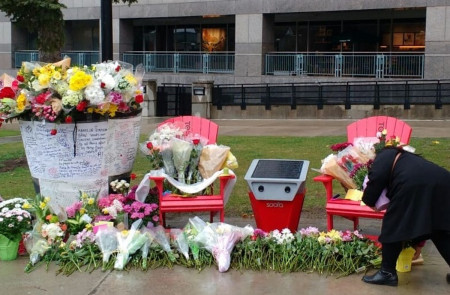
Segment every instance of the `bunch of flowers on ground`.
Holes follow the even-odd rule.
[[[62,210],[54,211],[50,204],[50,198],[37,195],[34,199],[26,200],[23,204],[36,216],[32,231],[27,232],[24,242],[30,257],[29,270],[40,262],[48,262],[61,259],[61,255],[74,252],[91,254],[89,261],[97,263],[92,252],[99,251],[98,246],[93,245],[93,238],[98,229],[105,226],[114,228],[118,231],[127,230],[129,225],[138,220],[145,222],[145,226],[153,227],[159,224],[158,206],[155,202],[155,193],[153,189],[147,199],[148,203],[143,203],[135,200],[135,187],[131,188],[126,181],[119,180],[111,182],[112,189],[118,192],[97,200],[97,194],[91,195],[81,191],[79,200]],[[75,263],[72,256],[65,264]],[[67,268],[72,269],[73,265]]]
[[[138,66],[134,74],[132,65],[116,61],[112,61],[80,67],[76,66],[70,67],[70,57],[60,62],[52,64],[47,64],[24,62],[18,73],[16,78],[3,85],[1,90],[0,105],[0,118],[6,120],[16,118],[44,120],[51,122],[65,122],[70,123],[84,117],[88,113],[95,113],[101,116],[113,117],[121,113],[132,113],[140,110],[140,105],[143,101],[143,93],[141,87],[143,75],[143,67]]]
[[[45,243],[46,251],[41,254],[42,262],[48,263],[55,262],[59,265],[59,272],[69,275],[76,271],[91,271],[98,268],[104,270],[128,270],[133,268],[144,269],[159,267],[172,267],[176,265],[200,269],[215,265],[219,271],[223,272],[231,268],[239,270],[270,270],[278,272],[311,271],[329,274],[346,275],[379,265],[380,249],[370,240],[366,239],[356,231],[340,231],[320,232],[317,228],[311,227],[293,233],[288,229],[265,232],[259,229],[254,229],[250,226],[239,227],[223,223],[208,223],[194,216],[183,229],[175,229],[167,230],[160,226],[148,228],[144,226],[141,219],[134,221],[126,231],[112,226],[99,227],[96,231],[91,228],[85,228],[65,242],[57,237],[53,243]],[[38,265],[30,263],[25,271],[32,271]],[[54,236],[58,236],[58,231],[55,231]]]

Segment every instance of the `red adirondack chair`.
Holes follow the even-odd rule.
[[[233,174],[219,176],[219,194],[216,194],[184,198],[170,194],[163,196],[163,183],[166,177],[160,177],[150,176],[150,179],[153,180],[158,190],[159,196],[159,215],[161,224],[165,227],[166,226],[165,217],[166,213],[173,212],[210,211],[210,222],[213,222],[214,215],[218,212],[220,216],[220,222],[224,222],[224,208],[225,204],[224,199],[224,190],[229,180],[235,177]],[[208,144],[212,144],[216,143],[218,134],[218,125],[207,119],[194,116],[179,116],[167,120],[159,124],[159,126],[168,123],[183,122],[189,133],[196,134],[209,139]]]
[[[359,225],[359,218],[369,218],[382,219],[386,211],[377,212],[373,211],[369,206],[361,206],[360,201],[355,201],[343,199],[333,199],[333,182],[334,178],[332,176],[323,174],[312,179],[317,182],[322,182],[325,188],[327,201],[326,202],[327,226],[328,230],[334,229],[333,216],[338,215],[353,221],[355,231]],[[386,129],[388,133],[386,138],[390,138],[392,136],[398,136],[401,143],[408,144],[412,132],[412,128],[408,124],[401,120],[396,118],[385,116],[375,116],[359,120],[347,126],[347,132],[348,142],[353,143],[354,139],[358,137],[375,137],[377,132],[380,132]]]

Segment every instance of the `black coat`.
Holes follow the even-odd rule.
[[[363,202],[367,205],[373,207],[384,188],[388,188],[387,197],[391,200],[384,217],[379,242],[386,243],[405,241],[420,237],[429,235],[434,231],[444,230],[450,232],[450,172],[443,168],[417,155],[403,151],[398,160],[391,175],[391,169],[396,155],[399,151],[395,149],[385,149],[378,153],[368,174],[369,181],[363,195]]]

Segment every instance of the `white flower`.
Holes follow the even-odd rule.
[[[82,221],[86,223],[91,223],[92,219],[89,215],[85,214],[81,216],[80,221]]]
[[[19,222],[23,220],[23,217],[21,216],[17,216],[17,219]]]
[[[96,82],[86,88],[84,92],[85,95],[87,100],[89,100],[92,105],[98,105],[104,102],[105,98],[105,95],[103,91],[100,86],[100,83]]]
[[[116,81],[113,76],[109,74],[105,74],[100,77],[100,81],[104,83],[104,87],[108,90],[110,91],[115,88],[117,84]]]

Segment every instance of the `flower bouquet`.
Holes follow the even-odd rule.
[[[213,223],[208,225],[196,236],[195,241],[198,243],[213,255],[218,266],[219,272],[225,272],[229,269],[231,261],[231,253],[236,243],[244,239],[253,233],[253,229],[249,225],[245,228],[241,228],[224,223]]]
[[[140,110],[140,105],[143,101],[143,94],[141,87],[142,72],[132,73],[132,65],[116,61],[112,61],[80,67],[76,66],[70,67],[70,57],[60,62],[51,64],[24,62],[18,73],[16,79],[6,86],[9,90],[6,99],[0,100],[0,117],[5,120],[16,118],[39,120],[43,120],[51,122],[65,122],[69,123],[84,118],[86,114],[97,114],[101,116],[113,117],[121,113],[132,113]],[[142,71],[143,67],[137,67]]]
[[[95,236],[95,242],[101,251],[102,255],[103,269],[107,269],[107,265],[109,261],[112,254],[117,251],[118,245],[117,235],[118,231],[116,228],[107,226],[99,229]]]
[[[117,184],[120,184],[122,189],[120,194],[110,194],[106,197],[100,198],[98,201],[98,207],[102,213],[95,217],[95,222],[104,221],[113,221],[116,225],[123,223],[121,227],[124,229],[128,228],[128,222],[132,223],[140,219],[143,221],[144,226],[151,227],[157,226],[159,223],[159,216],[158,205],[154,199],[154,193],[151,189],[146,198],[141,201],[136,199],[135,190],[136,192],[137,187],[129,188],[129,184],[124,181],[114,181],[110,183],[114,186],[116,191],[118,191]]]
[[[145,244],[147,240],[147,235],[143,234],[138,230],[142,223],[142,220],[136,220],[131,226],[130,230],[128,231],[117,232],[116,234],[118,245],[118,252],[114,266],[115,269],[119,270],[123,270],[125,266],[129,260],[131,255],[135,253]]]
[[[74,235],[80,232],[84,229],[86,225],[91,224],[94,217],[98,215],[99,211],[96,203],[97,195],[93,196],[89,196],[87,193],[83,192],[80,195],[80,200],[74,203],[70,206],[66,208],[67,220],[65,221],[68,226],[68,232],[73,235]]]
[[[140,145],[141,151],[145,153],[150,160],[152,169],[142,180],[136,192],[138,200],[142,200],[144,194],[150,189],[150,178],[153,177],[163,182],[164,191],[181,197],[202,194],[207,194],[215,180],[222,174],[230,174],[234,176],[234,172],[227,170],[238,168],[236,157],[230,153],[230,147],[214,144],[207,144],[209,140],[198,134],[191,133],[184,126],[184,122],[175,123],[165,123],[159,126],[150,136],[148,141]],[[224,198],[226,202],[236,181],[236,180],[233,176],[225,185],[224,192]]]

